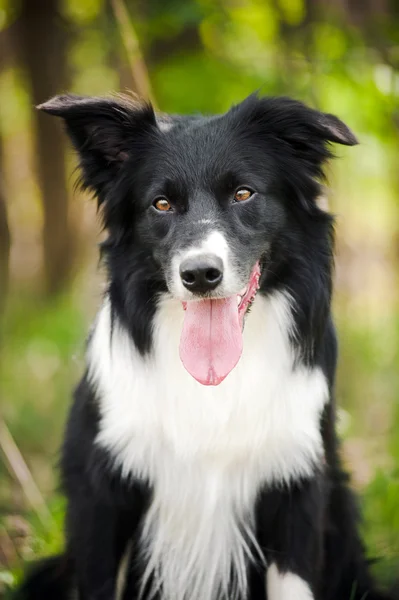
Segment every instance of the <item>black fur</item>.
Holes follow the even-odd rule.
[[[330,142],[351,145],[358,143],[350,130],[339,120],[286,98],[258,98],[255,94],[222,116],[189,118],[167,117],[173,126],[169,132],[160,132],[152,107],[134,105],[122,98],[96,99],[61,95],[38,108],[62,118],[79,156],[83,186],[96,194],[108,237],[102,249],[108,267],[110,304],[143,355],[152,350],[152,325],[158,295],[168,289],[170,277],[168,258],[177,247],[183,247],[197,235],[195,223],[204,218],[221,221],[234,240],[242,271],[247,277],[251,266],[258,259],[262,260],[261,294],[282,288],[294,297],[296,329],[292,342],[297,348],[299,360],[321,368],[329,383],[330,399],[321,423],[327,464],[321,464],[313,477],[288,486],[261,490],[256,503],[256,536],[267,562],[275,562],[281,571],[295,572],[308,582],[317,600],[383,600],[386,596],[375,591],[357,529],[357,509],[340,463],[335,428],[334,387],[337,347],[330,311],[333,261],[333,218],[317,206],[325,161],[331,157]],[[94,391],[85,376],[76,392],[66,433],[62,462],[63,485],[68,501],[66,555],[52,561],[28,578],[20,594],[27,600],[65,599],[71,586],[78,585],[80,600],[114,600],[118,564],[129,540],[132,540],[132,563],[123,600],[138,599],[138,583],[143,566],[135,550],[140,522],[151,500],[151,488],[146,482],[122,479],[108,456],[93,443],[98,430],[98,413]],[[265,567],[261,561],[250,568],[250,590],[247,600],[265,600]],[[237,185],[250,184],[257,189],[252,200],[231,210],[231,197]],[[159,214],[151,204],[159,194],[167,195],[178,219]]]

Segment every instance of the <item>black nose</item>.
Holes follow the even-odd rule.
[[[220,257],[212,255],[198,255],[200,256],[190,257],[184,260],[180,266],[180,275],[183,285],[189,290],[195,293],[204,293],[215,289],[221,283],[223,276],[223,263]]]

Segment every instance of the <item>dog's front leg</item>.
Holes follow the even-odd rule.
[[[259,527],[262,547],[266,549],[267,570],[266,579],[266,600],[318,600],[319,596],[320,576],[322,563],[324,498],[322,477],[317,476],[312,479],[289,486],[285,491],[265,492],[260,500],[258,514]]]
[[[94,487],[88,477],[80,477],[75,474],[73,484],[68,490],[67,529],[67,552],[73,562],[78,600],[117,600],[117,582],[122,560],[130,540],[134,539],[143,509],[143,495],[138,487],[131,483],[128,489],[122,492],[118,478],[111,482],[108,489],[104,478],[101,489]]]
[[[147,488],[139,482],[124,478],[116,467],[112,456],[96,442],[98,416],[93,408],[98,404],[87,381],[83,379],[75,394],[75,402],[72,408],[68,424],[62,453],[61,468],[63,488],[67,499],[66,535],[67,543],[66,552],[73,570],[73,583],[75,595],[71,593],[71,597],[81,600],[116,600],[118,575],[123,557],[129,541],[134,538],[148,498]]]
[[[118,565],[115,544],[117,532],[117,515],[114,508],[95,499],[87,488],[83,488],[69,498],[67,525],[68,553],[73,560],[76,584],[79,600],[115,600],[117,569]]]

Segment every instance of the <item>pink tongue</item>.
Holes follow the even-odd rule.
[[[180,357],[185,368],[197,381],[204,385],[219,385],[235,366],[240,358],[242,351],[242,328],[240,323],[236,295],[229,298],[218,300],[204,300],[196,302],[187,302],[184,321],[180,342]]]

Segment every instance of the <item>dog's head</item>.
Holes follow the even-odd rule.
[[[214,384],[221,382],[238,361],[242,347],[241,333],[244,317],[258,289],[262,270],[267,271],[273,260],[273,247],[282,238],[289,222],[291,229],[300,226],[293,215],[308,215],[309,219],[321,217],[316,205],[323,164],[330,155],[329,142],[353,145],[357,142],[351,131],[335,116],[319,112],[287,98],[259,98],[254,94],[222,116],[204,117],[157,117],[150,105],[138,105],[121,98],[85,98],[68,95],[57,97],[38,107],[47,112],[62,117],[80,158],[83,186],[95,191],[109,236],[105,246],[111,278],[119,281],[120,302],[125,306],[140,292],[144,300],[165,291],[181,302],[185,315],[180,351],[184,365],[201,383]]]

